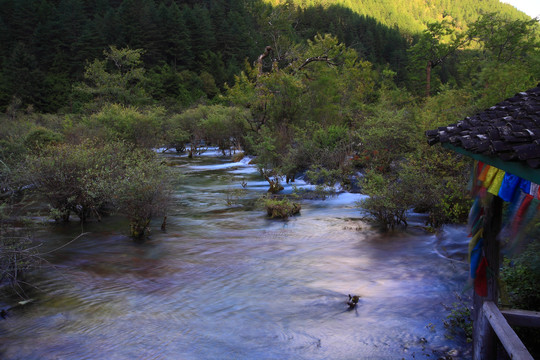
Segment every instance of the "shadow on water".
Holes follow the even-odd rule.
[[[150,240],[141,244],[131,242],[123,230],[127,228],[124,220],[111,218],[100,224],[90,224],[83,230],[89,234],[54,253],[49,260],[56,269],[45,267],[37,284],[40,289],[36,303],[0,322],[0,354],[2,359],[293,359],[430,359],[453,354],[458,358],[468,358],[468,346],[460,341],[446,338],[442,321],[448,312],[443,305],[453,303],[453,293],[464,288],[467,270],[461,259],[465,235],[463,228],[450,228],[440,236],[425,234],[417,230],[382,235],[360,220],[355,203],[362,195],[345,193],[326,201],[303,200],[301,214],[286,221],[270,221],[256,205],[256,200],[268,188],[248,161],[237,163],[207,155],[192,159],[170,156],[175,170],[184,175],[176,192],[166,231],[162,233],[156,221]],[[45,230],[38,236],[52,248],[61,245],[81,231],[75,225]],[[361,297],[354,310],[347,307],[348,294],[357,294]]]

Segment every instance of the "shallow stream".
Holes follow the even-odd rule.
[[[51,265],[43,267],[34,303],[0,320],[0,359],[410,359],[435,359],[451,354],[455,359],[468,358],[469,346],[459,339],[447,339],[443,321],[450,311],[445,307],[457,301],[455,295],[465,288],[467,268],[461,260],[468,241],[463,228],[448,228],[439,236],[424,233],[415,224],[415,216],[407,232],[381,234],[362,221],[356,203],[363,195],[346,193],[324,200],[301,200],[301,214],[286,221],[269,219],[256,202],[269,186],[246,160],[235,164],[213,152],[193,159],[172,155],[167,156],[179,181],[164,232],[160,230],[160,219],[153,226],[151,238],[143,244],[134,243],[126,235],[127,223],[113,218],[82,228],[75,223],[41,231],[35,235],[51,249],[60,246],[84,231],[89,233],[53,253],[48,259]],[[346,303],[348,293],[362,296],[355,310],[348,311]]]

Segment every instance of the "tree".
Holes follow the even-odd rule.
[[[110,46],[109,50],[104,52],[105,60],[100,60],[96,59],[91,63],[87,64],[84,76],[88,84],[82,84],[79,88],[82,92],[90,94],[94,96],[94,100],[99,108],[108,102],[119,103],[125,105],[131,104],[136,105],[147,103],[149,99],[145,93],[142,85],[145,78],[145,70],[142,63],[141,57],[144,51],[140,49],[129,49],[131,48],[118,49],[114,46]]]
[[[468,37],[463,33],[456,33],[455,21],[444,19],[440,22],[427,23],[427,29],[422,32],[416,44],[412,46],[409,50],[415,63],[424,63],[426,71],[425,84],[425,96],[429,97],[431,93],[431,75],[434,68],[440,65],[450,56],[460,49],[470,41]]]
[[[536,51],[540,49],[540,42],[538,38],[539,25],[536,19],[525,20],[517,19],[512,19],[496,13],[485,13],[477,21],[472,24],[468,32],[468,37],[479,43],[483,52],[483,57],[487,59],[490,58],[501,63],[508,63],[512,61],[522,61],[533,55]]]
[[[162,31],[160,32],[159,47],[162,48],[167,56],[167,63],[175,70],[189,67],[191,63],[193,55],[192,55],[188,28],[185,23],[184,16],[180,9],[175,2],[171,2],[170,6],[167,8],[163,2],[157,10],[159,21],[162,27]]]
[[[4,83],[7,89],[6,90],[9,94],[20,99],[24,105],[35,104],[40,102],[40,89],[43,78],[43,74],[39,69],[37,65],[37,60],[30,50],[30,47],[19,41],[15,46],[10,56],[5,62],[3,72]]]
[[[478,107],[484,109],[524,89],[535,86],[538,82],[538,75],[540,71],[540,41],[538,36],[540,28],[538,24],[534,19],[530,20],[511,19],[503,15],[492,13],[486,13],[471,25],[467,33],[469,38],[475,43],[477,50],[469,53],[461,68],[464,74],[470,81],[479,98]]]
[[[201,5],[197,4],[191,9],[185,8],[186,24],[190,32],[190,48],[195,59],[191,69],[189,70],[194,70],[203,67],[207,67],[209,64],[205,61],[205,57],[209,57],[208,52],[215,52],[216,48],[216,43],[215,34],[208,9]]]

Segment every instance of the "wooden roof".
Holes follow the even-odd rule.
[[[536,180],[540,170],[540,83],[537,87],[517,94],[474,116],[468,117],[454,124],[427,131],[428,144],[432,145],[439,142],[444,146],[478,159],[526,178],[530,176],[523,176],[523,172],[533,172]],[[501,166],[504,162],[507,166]]]

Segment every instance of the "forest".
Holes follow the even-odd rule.
[[[153,149],[175,149],[195,157],[203,146],[216,146],[226,155],[233,151],[253,157],[261,175],[268,183],[270,193],[280,194],[281,185],[301,176],[324,192],[338,184],[342,189],[369,195],[360,205],[383,230],[407,226],[408,210],[428,214],[426,228],[436,229],[445,224],[466,222],[471,203],[467,187],[471,164],[467,158],[426,142],[424,132],[477,113],[516,93],[537,86],[540,80],[540,31],[538,21],[499,1],[331,1],[183,0],[0,0],[0,212],[1,282],[17,283],[20,275],[40,262],[27,250],[32,247],[25,225],[35,213],[45,214],[60,223],[68,221],[92,222],[113,214],[123,214],[129,220],[131,236],[144,239],[151,220],[166,215],[171,185],[167,168]],[[11,254],[26,254],[22,261]]]

